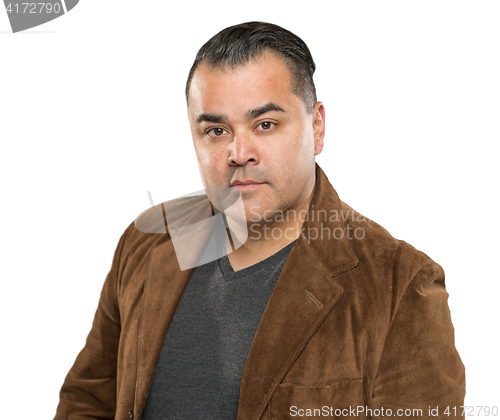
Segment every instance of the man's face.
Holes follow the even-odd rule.
[[[315,105],[313,115],[307,113],[304,101],[292,92],[292,75],[283,59],[269,53],[265,53],[254,62],[232,69],[211,71],[203,62],[196,70],[190,86],[188,112],[195,149],[204,185],[210,195],[210,186],[233,186],[240,191],[244,204],[247,222],[257,222],[268,221],[281,212],[297,208],[311,193],[315,179],[315,156],[321,152],[323,146],[324,126],[324,109],[320,101]]]

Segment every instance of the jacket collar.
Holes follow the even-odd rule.
[[[308,216],[303,226],[301,237],[306,243],[314,257],[325,269],[333,277],[356,266],[359,262],[350,247],[348,237],[353,235],[347,231],[344,221],[354,214],[343,213],[340,199],[320,166],[316,162],[316,176],[315,191],[309,207]]]

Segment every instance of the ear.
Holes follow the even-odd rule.
[[[313,115],[313,120],[314,142],[314,156],[320,154],[323,149],[324,145],[325,127],[325,109],[322,102],[318,101],[314,106]]]

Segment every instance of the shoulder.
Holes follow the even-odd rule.
[[[379,224],[363,215],[345,203],[341,201],[341,211],[346,231],[348,233],[349,245],[359,261],[360,266],[373,273],[378,273],[377,277],[379,281],[390,279],[404,287],[408,285],[418,274],[427,273],[431,274],[435,277],[444,277],[443,269],[426,254],[405,241],[394,237],[383,227]]]

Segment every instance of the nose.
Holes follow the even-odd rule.
[[[230,145],[230,153],[229,157],[228,162],[230,166],[243,166],[249,163],[257,164],[259,161],[259,157],[257,149],[255,144],[250,136],[240,133],[235,133],[233,140]]]

